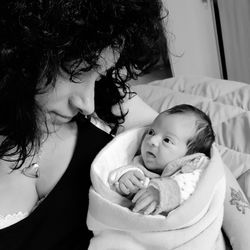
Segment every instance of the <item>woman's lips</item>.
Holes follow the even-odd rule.
[[[69,119],[69,120],[73,118],[72,116],[67,116],[60,114],[56,112],[53,112],[53,114],[64,119]]]
[[[70,122],[71,121],[73,117],[71,116],[66,116],[61,114],[54,111],[53,111],[49,113],[50,117],[50,118],[54,124],[55,124],[59,123],[58,124]]]

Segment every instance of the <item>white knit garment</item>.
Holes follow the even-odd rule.
[[[24,213],[20,211],[18,212],[13,214],[9,214],[5,216],[0,215],[0,229],[2,229],[16,223],[21,220],[28,216],[28,213],[26,212]]]

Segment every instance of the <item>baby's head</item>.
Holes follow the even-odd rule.
[[[170,162],[186,155],[200,152],[210,157],[210,150],[215,138],[210,118],[202,111],[190,105],[182,104],[162,112],[158,115],[152,124],[148,129],[143,139],[141,146],[141,153],[145,166],[154,172],[161,173],[166,165]]]

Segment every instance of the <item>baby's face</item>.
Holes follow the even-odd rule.
[[[142,142],[141,148],[141,152],[144,163],[147,168],[152,171],[160,174],[168,163],[178,158],[185,156],[188,149],[187,144],[188,140],[195,135],[195,123],[196,119],[194,115],[190,114],[170,114],[163,113],[156,118],[151,126],[148,130]]]

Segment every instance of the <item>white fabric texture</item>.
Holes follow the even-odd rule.
[[[26,212],[24,213],[20,211],[14,214],[9,214],[5,216],[0,215],[0,229],[2,229],[16,223],[21,220],[28,216],[28,213]]]
[[[94,236],[90,243],[89,250],[102,250],[121,249],[145,250],[160,249],[165,250],[172,249],[185,250],[190,249],[194,250],[198,249],[209,250],[215,249],[216,246],[218,250],[224,249],[220,231],[223,218],[225,187],[224,165],[215,146],[211,152],[212,157],[207,168],[204,171],[193,195],[179,207],[169,213],[167,217],[162,215],[144,215],[132,212],[130,208],[131,201],[111,189],[108,183],[108,178],[111,171],[120,166],[128,164],[132,160],[141,140],[145,128],[133,129],[123,133],[114,138],[97,156],[91,166],[91,172],[92,188],[90,189],[89,204],[89,208],[87,222],[89,229],[94,232]],[[204,240],[207,244],[204,247]]]
[[[174,176],[173,180],[174,179],[177,182],[180,189],[181,196],[181,203],[189,198],[190,196],[194,191],[199,180],[202,171],[200,168],[199,170],[195,170],[195,171],[191,173],[187,173],[179,175]]]

